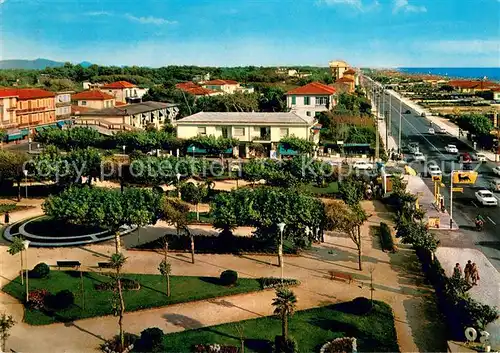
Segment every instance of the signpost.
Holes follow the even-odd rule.
[[[452,229],[453,219],[453,192],[463,192],[463,188],[457,188],[452,185],[457,184],[475,184],[478,174],[478,173],[474,171],[467,171],[455,170],[451,172],[450,183],[450,229]]]

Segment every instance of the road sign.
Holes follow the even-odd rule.
[[[453,190],[451,191],[456,192],[463,192],[463,188],[457,187],[455,187],[451,189]]]
[[[453,172],[453,184],[474,184],[477,178],[478,174],[477,172],[473,171],[457,171]]]
[[[442,176],[438,175],[436,175],[432,177],[432,180],[436,182],[440,182],[442,180]]]

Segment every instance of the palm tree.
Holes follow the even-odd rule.
[[[276,289],[276,298],[274,298],[272,304],[275,308],[274,310],[274,314],[279,316],[282,321],[282,336],[284,341],[286,341],[288,336],[288,319],[294,312],[296,308],[297,299],[293,291],[286,287],[280,287]]]
[[[24,249],[23,239],[19,236],[15,236],[14,238],[13,236],[12,242],[9,247],[7,251],[9,254],[13,255],[20,254],[21,266],[21,280],[23,284],[23,277],[24,279],[23,272],[23,258],[22,253]]]

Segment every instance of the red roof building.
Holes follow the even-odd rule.
[[[118,89],[129,88],[133,88],[137,87],[136,85],[126,81],[116,81],[118,82],[114,82],[107,84],[104,85],[100,88],[107,89]]]
[[[99,90],[89,90],[87,91],[83,91],[72,95],[72,99],[73,101],[86,100],[107,100],[114,99],[114,97],[113,96]]]
[[[343,72],[345,73],[342,74],[347,75],[345,74],[349,75],[353,75],[357,73],[351,68],[349,69]]]
[[[204,88],[190,81],[187,82],[184,82],[176,84],[176,88],[181,90],[187,93],[197,96],[207,96],[219,93],[215,91],[210,89]]]
[[[469,92],[478,91],[490,90],[496,87],[500,87],[499,85],[494,82],[490,81],[476,80],[451,80],[447,84],[462,91],[471,91]]]
[[[7,97],[18,96],[19,100],[23,100],[43,98],[55,97],[55,93],[41,89],[33,88],[0,88],[0,97]]]
[[[286,95],[332,95],[336,93],[336,89],[332,87],[319,82],[312,82],[306,85],[296,88],[287,92]]]

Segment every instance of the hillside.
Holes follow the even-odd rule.
[[[11,60],[0,60],[0,69],[44,69],[47,67],[59,67],[64,65],[64,63],[45,59],[38,58],[40,59],[32,60],[13,59]]]

